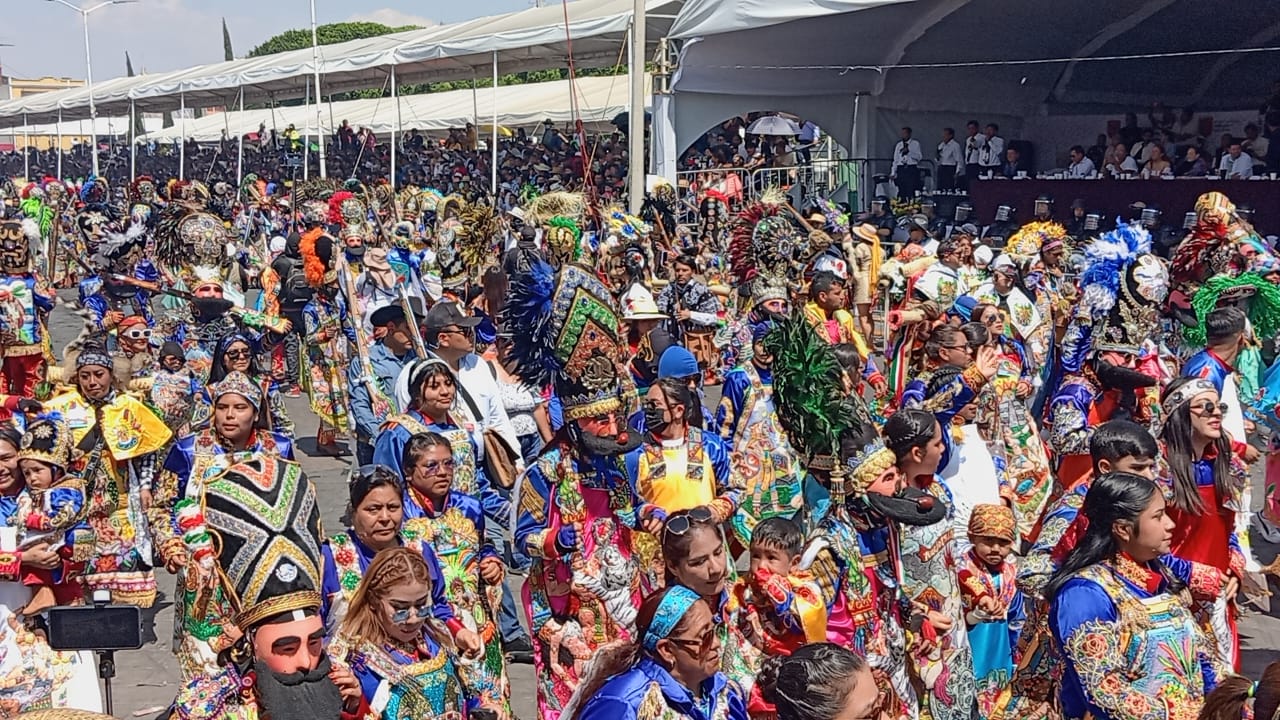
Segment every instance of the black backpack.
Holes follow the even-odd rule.
[[[314,291],[307,282],[302,261],[297,259],[281,256],[288,264],[286,268],[280,268],[276,271],[281,275],[280,301],[283,306],[300,309],[314,297]]]

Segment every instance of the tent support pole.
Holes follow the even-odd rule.
[[[491,194],[494,199],[494,206],[497,207],[497,179],[498,175],[497,162],[498,153],[497,149],[498,141],[498,55],[497,51],[493,51],[492,58],[492,76],[493,110],[490,147],[491,155]]]
[[[304,128],[302,132],[303,144],[303,177],[304,181],[309,180],[309,123],[303,122]],[[312,84],[307,83],[304,107],[310,106],[311,100]],[[286,142],[290,144],[289,151],[293,151],[291,138],[286,138]],[[317,116],[319,111],[317,109]]]
[[[179,170],[179,181],[185,180],[185,146],[187,137],[186,134],[186,116],[185,93],[180,93],[180,114],[181,118],[179,159],[180,163]]]
[[[473,76],[471,84],[473,103],[473,125],[478,128],[480,125],[478,111],[478,79],[473,70]]]
[[[316,117],[319,154],[319,170],[321,178],[327,178],[326,165],[326,144],[322,124],[321,88],[320,75],[320,64],[318,50],[318,40],[316,20],[315,0],[310,1],[312,45],[312,54],[314,89],[314,93],[316,104]]]
[[[393,63],[390,70],[391,97],[395,106],[396,112],[396,120],[392,126],[390,141],[390,179],[393,191],[397,189],[396,175],[397,165],[397,132],[399,129],[399,100],[397,88],[396,67]]]
[[[238,132],[237,145],[237,188],[243,183],[243,166],[244,136],[244,132]],[[243,121],[244,105],[244,90],[242,85],[239,94],[239,115],[238,120]]]
[[[136,109],[134,100],[130,99],[129,131],[130,163],[130,181],[136,180],[136,155],[137,149],[136,145],[137,141],[136,132]]]
[[[645,0],[634,0],[633,10],[629,72],[630,84],[630,106],[628,118],[628,135],[629,209],[632,214],[639,215],[645,188],[645,156],[644,152],[645,114],[644,89],[646,53],[646,12]]]
[[[62,160],[63,152],[62,123],[62,112],[59,107],[56,133],[57,137],[57,151],[58,155],[57,166],[57,176],[60,181],[63,177],[63,164]]]
[[[29,154],[30,144],[29,128],[27,115],[24,111],[23,115],[24,137],[23,153],[24,157],[24,180],[30,183],[30,166],[29,162],[30,158]]]

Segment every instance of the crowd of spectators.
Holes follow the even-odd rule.
[[[626,137],[617,132],[585,135],[585,145],[576,130],[546,121],[529,132],[521,128],[498,140],[498,202],[503,208],[518,204],[522,194],[559,190],[584,191],[585,169],[600,202],[624,201],[627,170]],[[180,157],[185,163],[184,178],[237,183],[239,166],[265,180],[281,183],[319,173],[319,154],[314,139],[305,138],[292,126],[280,129],[262,127],[245,136],[242,162],[238,139],[225,137],[209,144],[187,139],[185,149],[177,142],[137,144],[134,173],[164,180],[178,177]],[[456,192],[475,197],[489,195],[492,169],[488,138],[469,125],[443,133],[427,134],[413,129],[397,137],[396,179],[398,188],[409,184],[433,188],[445,194]],[[335,178],[358,178],[367,184],[390,177],[391,146],[368,128],[353,128],[344,120],[326,145],[326,175]],[[59,176],[58,151],[29,148],[26,160],[22,151],[0,153],[0,173],[9,178],[24,177],[28,163],[30,177]],[[100,137],[99,168],[110,184],[119,187],[129,183],[131,175],[130,145]],[[60,177],[73,182],[91,175],[92,161],[89,145],[83,142],[62,153]],[[311,165],[305,174],[302,163]]]

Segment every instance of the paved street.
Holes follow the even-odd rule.
[[[118,677],[112,682],[116,717],[154,717],[166,708],[176,692],[179,674],[170,650],[173,627],[172,597],[173,579],[162,570],[158,572],[162,594],[156,608],[147,616],[146,643],[141,650],[117,654]],[[303,399],[286,399],[286,405],[297,426],[299,459],[318,490],[326,532],[333,533],[342,527],[339,520],[346,505],[346,475],[350,460],[314,455],[317,420]],[[1280,641],[1280,603],[1279,599],[1268,616],[1251,609],[1240,623],[1245,672],[1256,679],[1266,664],[1276,659]],[[536,716],[531,665],[515,665],[510,668],[513,690],[513,705],[517,716],[529,720]],[[55,352],[61,355],[61,348],[80,332],[78,322],[65,307],[58,307],[51,317],[51,332]],[[1264,498],[1259,466],[1254,475],[1254,505],[1259,508]],[[1257,555],[1265,564],[1276,554],[1276,548],[1255,545]],[[63,298],[70,299],[74,295],[64,291]],[[1280,590],[1273,582],[1272,591]]]

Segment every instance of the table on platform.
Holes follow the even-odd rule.
[[[1070,204],[1077,199],[1083,199],[1088,212],[1099,212],[1109,221],[1130,215],[1129,205],[1138,200],[1163,211],[1163,224],[1181,226],[1185,213],[1194,209],[1195,201],[1202,193],[1220,191],[1237,204],[1248,203],[1255,209],[1254,224],[1263,235],[1280,233],[1280,180],[1261,179],[1245,180],[1217,180],[1202,178],[1152,179],[1050,179],[1029,178],[1018,180],[1001,179],[981,180],[969,183],[969,195],[981,223],[992,223],[996,207],[1002,203],[1011,203],[1016,210],[1016,221],[1023,222],[1032,219],[1034,199],[1045,192],[1055,199],[1054,217],[1064,223],[1070,215]]]

